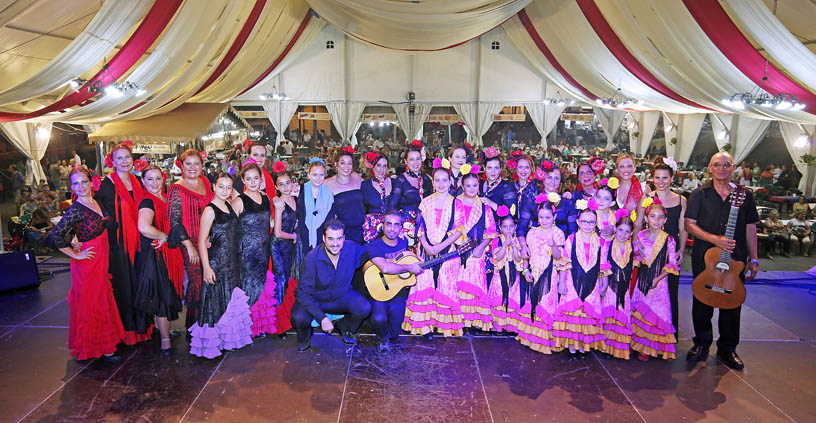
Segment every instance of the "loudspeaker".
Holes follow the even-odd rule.
[[[34,252],[30,250],[20,251],[0,253],[0,292],[26,288],[38,288],[40,284],[38,269]]]

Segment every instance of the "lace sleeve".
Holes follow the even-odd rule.
[[[76,206],[72,206],[67,210],[58,223],[51,231],[48,235],[46,240],[47,244],[56,248],[65,248],[70,246],[70,242],[65,239],[71,237],[72,237],[76,230],[77,225],[83,220],[81,214]]]
[[[534,195],[522,195],[519,202],[519,218],[516,235],[520,237],[525,237],[530,229],[531,224],[535,219],[535,210]]]
[[[167,243],[170,248],[178,248],[182,242],[189,239],[189,237],[183,224],[182,211],[182,203],[179,190],[171,187],[168,200],[169,206],[169,213],[170,231],[169,231]]]

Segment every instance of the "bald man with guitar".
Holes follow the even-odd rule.
[[[731,178],[735,168],[734,159],[726,152],[719,152],[712,157],[708,167],[714,179],[695,190],[689,199],[685,219],[685,227],[695,238],[691,256],[694,278],[693,289],[694,295],[692,313],[695,336],[694,345],[686,356],[688,361],[703,361],[707,359],[710,346],[713,341],[712,319],[714,308],[720,308],[718,325],[720,336],[717,342],[717,356],[727,366],[736,370],[743,370],[744,364],[735,350],[739,340],[741,305],[745,297],[744,280],[755,278],[758,270],[757,249],[757,223],[759,219],[751,191],[732,183]]]

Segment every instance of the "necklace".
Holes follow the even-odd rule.
[[[417,178],[417,186],[420,198],[423,198],[423,183],[421,174],[408,170],[406,173],[410,176],[414,178]]]
[[[377,183],[378,183],[379,187],[380,201],[380,206],[381,214],[385,214],[385,187],[384,182],[385,182],[384,178],[378,178],[374,178]]]

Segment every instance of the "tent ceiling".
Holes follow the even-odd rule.
[[[816,0],[757,0],[763,16],[790,33],[784,38],[778,33],[755,31],[756,26],[728,8],[741,7],[740,1],[666,0],[430,0],[421,2],[376,0],[248,0],[244,1],[208,0],[212,24],[194,26],[191,8],[202,7],[194,0],[178,0],[182,3],[132,65],[115,75],[120,83],[136,74],[149,89],[142,102],[125,99],[119,102],[99,96],[91,103],[68,104],[46,115],[13,115],[8,112],[34,111],[72,93],[64,87],[49,87],[27,99],[3,102],[0,121],[63,121],[75,123],[101,123],[165,113],[187,101],[224,102],[274,78],[283,69],[309,57],[299,57],[327,21],[348,35],[413,57],[404,62],[415,69],[426,66],[415,51],[444,49],[490,33],[497,25],[508,35],[527,68],[531,69],[546,85],[585,101],[611,96],[620,88],[623,94],[644,101],[639,110],[658,110],[675,113],[734,112],[760,118],[815,123],[816,101],[804,112],[766,110],[756,108],[740,111],[723,107],[719,100],[735,92],[749,91],[756,86],[756,62],[737,63],[742,56],[715,42],[716,34],[701,23],[715,7],[725,10],[725,19],[747,43],[749,56],[761,59],[771,45],[771,64],[777,68],[779,77],[772,78],[768,92],[795,92],[801,98],[813,100],[816,88],[807,74],[816,60]],[[164,2],[141,0],[0,0],[0,100],[9,89],[26,83],[58,58],[108,5],[141,2],[152,10]],[[138,32],[134,23],[107,54],[98,55],[83,77],[91,77]],[[171,50],[161,50],[161,41],[173,37],[182,39],[176,51],[185,58],[176,61]],[[478,39],[451,49],[458,58],[474,57],[464,50],[482,41]],[[485,76],[461,61],[462,73],[476,79]],[[784,57],[777,52],[793,39],[796,53]],[[345,73],[345,86],[364,83],[353,73]],[[431,78],[409,81],[419,89]],[[158,60],[147,60],[158,52],[166,56]],[[184,38],[180,28],[196,32]]]
[[[232,108],[228,104],[220,103],[186,103],[170,112],[143,119],[111,123],[103,126],[93,133],[89,135],[89,139],[96,142],[105,141],[121,142],[129,139],[137,143],[161,143],[184,142],[192,141],[206,134],[220,116]]]

